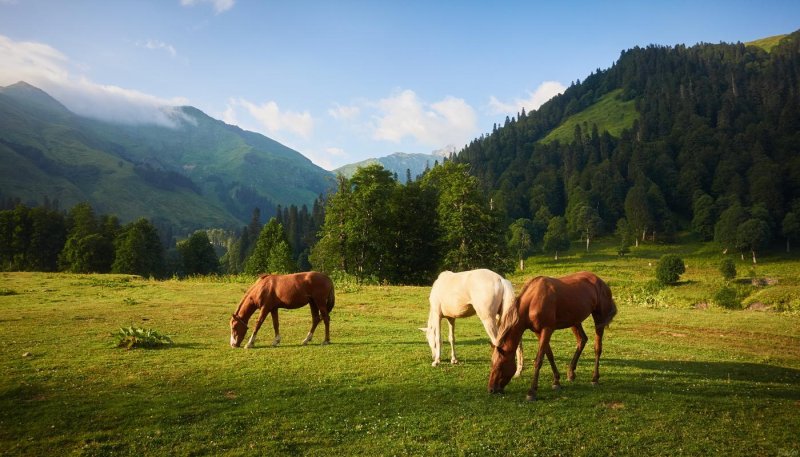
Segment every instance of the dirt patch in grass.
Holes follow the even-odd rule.
[[[615,402],[610,402],[604,405],[608,408],[612,410],[620,410],[625,408],[625,404],[621,402],[619,402],[613,401]]]

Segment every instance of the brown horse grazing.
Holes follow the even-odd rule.
[[[581,323],[591,314],[595,324],[595,361],[592,384],[596,385],[599,379],[599,361],[602,351],[602,339],[604,330],[618,312],[610,289],[603,280],[590,272],[579,272],[561,278],[537,277],[525,284],[514,304],[518,307],[517,320],[509,319],[501,323],[497,345],[494,349],[488,387],[489,393],[501,393],[515,373],[514,352],[521,340],[525,330],[530,329],[537,335],[539,346],[534,365],[534,374],[532,384],[527,396],[528,401],[536,400],[539,373],[545,354],[549,360],[554,376],[553,388],[558,390],[560,376],[555,364],[549,341],[553,331],[570,327],[577,340],[577,348],[569,366],[568,379],[573,382],[578,359],[588,339]]]
[[[314,332],[321,318],[325,325],[325,338],[322,344],[329,344],[329,315],[335,303],[334,287],[330,278],[324,274],[316,272],[305,272],[296,274],[278,275],[262,275],[247,291],[241,300],[236,312],[232,316],[230,322],[231,331],[230,346],[239,348],[247,331],[247,323],[256,309],[261,309],[256,326],[245,348],[252,348],[257,334],[267,314],[271,314],[275,333],[275,338],[272,345],[277,346],[280,342],[278,315],[278,308],[295,309],[309,304],[312,316],[312,327],[302,344],[304,345],[311,341]]]

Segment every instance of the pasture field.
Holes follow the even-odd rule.
[[[762,259],[755,276],[771,279],[764,287],[747,286],[747,263],[738,261],[739,285],[747,297],[776,297],[771,310],[726,310],[708,300],[722,282],[714,249],[692,244],[680,247],[641,247],[622,260],[606,245],[589,254],[574,253],[556,262],[539,257],[528,262],[525,273],[510,276],[518,292],[526,276],[591,269],[609,281],[620,311],[605,336],[599,387],[591,387],[591,340],[583,354],[575,383],[565,382],[567,365],[576,344],[569,330],[556,332],[552,344],[565,388],[557,392],[548,389],[552,376],[546,364],[542,369],[538,402],[525,402],[536,344],[532,334],[525,335],[526,371],[499,396],[486,394],[490,354],[487,337],[476,317],[456,321],[458,365],[450,365],[445,342],[441,366],[434,368],[423,334],[416,328],[426,325],[428,287],[337,285],[337,300],[331,319],[331,345],[321,346],[321,327],[310,345],[300,346],[311,322],[308,308],[281,312],[282,346],[268,347],[274,335],[268,318],[253,350],[229,348],[228,320],[251,279],[236,282],[217,278],[157,281],[127,276],[0,272],[0,455],[15,455],[748,455],[799,456],[800,452],[800,318],[796,308],[800,261],[781,255]],[[175,345],[164,349],[116,349],[109,334],[127,325],[156,329],[171,336]],[[657,290],[646,287],[658,256],[667,250],[679,251],[688,265],[679,285]],[[584,325],[591,338],[594,326],[589,318]]]

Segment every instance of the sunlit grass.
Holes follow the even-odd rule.
[[[428,287],[364,286],[339,290],[332,317],[330,346],[321,346],[321,333],[307,346],[300,346],[311,322],[308,308],[281,312],[282,346],[271,349],[272,327],[267,318],[255,350],[229,348],[228,320],[249,281],[216,279],[154,281],[127,276],[0,273],[0,285],[16,294],[0,296],[0,450],[3,455],[48,455],[52,454],[121,455],[564,455],[793,455],[800,452],[800,316],[790,312],[727,310],[713,305],[698,308],[723,281],[716,265],[720,252],[702,245],[646,245],[619,259],[610,240],[587,253],[575,250],[557,262],[539,255],[528,260],[525,274],[510,275],[518,291],[525,279],[536,274],[555,275],[590,268],[608,280],[619,303],[619,314],[606,334],[599,387],[590,387],[592,351],[590,341],[579,364],[577,381],[556,392],[545,388],[552,378],[548,368],[543,368],[538,403],[524,402],[536,345],[531,333],[525,337],[527,368],[522,378],[511,381],[503,397],[486,394],[490,348],[478,318],[457,320],[456,333],[460,364],[431,367],[430,351],[419,328],[426,322]],[[654,264],[662,253],[677,251],[688,267],[678,286],[658,290],[658,304],[638,303],[630,296],[654,276]],[[126,326],[153,328],[171,337],[175,345],[160,349],[115,350],[109,333]],[[797,287],[798,260],[778,255],[764,257],[756,275],[775,279],[774,285],[754,288],[752,298],[781,287]],[[563,375],[575,344],[570,331],[555,333],[552,346]],[[737,260],[738,280],[749,280],[745,261]],[[590,318],[584,328],[593,335]]]

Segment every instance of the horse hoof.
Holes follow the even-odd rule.
[[[330,341],[326,340],[322,342],[321,345],[329,345],[330,343]]]
[[[455,364],[454,365],[459,363],[460,362],[456,359],[451,359],[451,364]]]
[[[591,384],[593,387],[597,387],[599,384],[599,382],[597,381],[592,381]]]
[[[560,391],[561,389],[561,385],[559,384],[553,384],[552,386],[552,390],[556,391]]]
[[[438,361],[433,361],[431,365],[432,367],[436,367],[438,366],[440,362],[437,360]]]
[[[528,394],[526,397],[526,401],[531,402],[533,402],[537,400],[537,399],[536,395]]]

